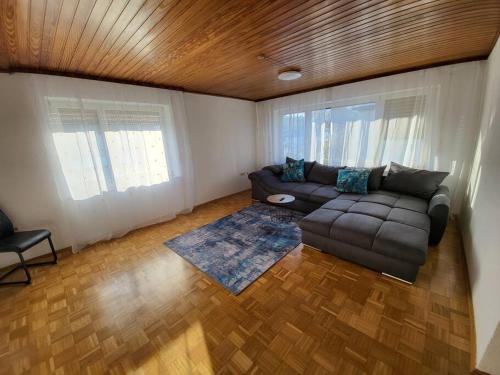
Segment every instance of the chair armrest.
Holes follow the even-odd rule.
[[[450,196],[448,187],[441,185],[432,197],[429,203],[428,212],[427,212],[431,220],[431,226],[429,238],[429,243],[434,245],[439,243],[444,233],[448,222],[450,209]]]

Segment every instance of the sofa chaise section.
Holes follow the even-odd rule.
[[[364,196],[355,194],[341,194],[335,199],[328,202],[305,217],[299,224],[302,230],[303,242],[309,245],[342,258],[411,282],[415,280],[419,267],[425,263],[427,253],[430,224],[430,217],[426,214],[427,204],[425,200],[409,196],[383,191],[377,191]]]

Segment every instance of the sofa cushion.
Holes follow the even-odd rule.
[[[351,193],[341,193],[338,197],[337,199],[341,200],[345,200],[358,201],[362,198],[363,198],[363,195],[359,194]]]
[[[260,182],[265,189],[271,194],[283,193],[284,194],[292,194],[293,189],[301,185],[303,183],[291,182],[282,182],[278,176],[274,175],[267,175],[269,176],[264,176],[260,178]]]
[[[303,182],[305,183],[300,183],[293,187],[293,188],[290,193],[292,195],[299,199],[308,200],[310,199],[310,195],[314,193],[317,189],[321,187],[322,185],[315,183],[307,182]]]
[[[337,190],[341,192],[349,193],[368,194],[368,180],[371,170],[364,168],[346,168],[340,170],[338,175],[337,184]]]
[[[430,219],[428,215],[423,213],[418,212],[404,209],[396,208],[392,208],[387,218],[388,221],[392,221],[411,226],[424,230],[429,232],[430,228]]]
[[[431,171],[411,168],[392,162],[390,168],[389,172],[383,183],[383,188],[386,190],[393,191],[414,196],[425,199],[430,199],[444,179],[449,173],[445,172]]]
[[[336,199],[328,202],[322,206],[322,208],[331,209],[346,212],[350,209],[352,205],[356,203],[355,201],[345,199]]]
[[[262,169],[264,170],[268,170],[272,172],[273,174],[278,175],[282,173],[283,171],[283,167],[280,163],[279,165],[272,165],[266,166]]]
[[[338,197],[340,193],[336,190],[334,186],[323,185],[321,184],[317,184],[319,188],[314,191],[314,192],[310,194],[309,199],[311,201],[323,204],[324,203],[334,199]]]
[[[260,177],[259,181],[265,188],[271,192],[276,192],[280,190],[280,186],[282,183],[278,176],[272,175],[267,175],[265,176]]]
[[[312,168],[316,163],[316,161],[304,161],[304,174],[307,180],[307,177],[309,174]],[[286,157],[286,163],[293,162],[297,161],[297,160],[290,157]]]
[[[376,203],[366,202],[357,202],[349,208],[348,212],[361,214],[374,217],[385,220],[391,211],[391,208],[385,205],[380,204]]]
[[[415,227],[395,222],[385,221],[381,226],[373,243],[372,250],[384,255],[411,263],[422,264],[425,262],[428,243],[428,233],[424,230],[419,229]]]
[[[305,182],[304,167],[304,159],[301,160],[289,162],[283,164],[283,171],[280,177],[281,181],[286,182]]]
[[[379,190],[381,185],[384,172],[387,166],[385,164],[384,166],[373,168],[371,168],[371,170],[368,181],[368,190],[372,191],[375,190]]]
[[[365,196],[362,197],[358,200],[361,202],[368,202],[382,204],[390,207],[394,207],[395,202],[396,203],[400,196],[399,194],[386,192],[382,191],[379,191],[375,192],[371,192]]]
[[[335,186],[337,182],[338,172],[341,169],[346,168],[344,167],[327,166],[319,163],[315,163],[312,168],[307,178],[308,181],[313,182],[319,183],[327,185],[331,185]]]
[[[348,243],[368,250],[372,248],[372,243],[379,229],[383,222],[383,220],[370,216],[352,213],[345,213],[337,218],[333,224],[331,230],[330,237],[336,240]]]
[[[427,201],[421,198],[414,197],[405,195],[401,195],[399,199],[394,203],[394,207],[407,209],[410,210],[423,213],[427,213],[428,205]]]
[[[329,209],[319,208],[308,215],[302,219],[299,223],[300,228],[303,230],[327,237],[329,237],[332,224],[337,220],[337,218],[344,214],[342,211],[338,211]]]

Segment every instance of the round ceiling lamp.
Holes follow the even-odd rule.
[[[288,70],[280,73],[279,72],[278,79],[281,80],[287,81],[294,80],[295,80],[301,77],[302,75],[302,73],[298,70]]]

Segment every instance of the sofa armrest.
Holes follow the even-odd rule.
[[[273,174],[273,172],[269,170],[264,169],[257,171],[253,172],[248,175],[248,178],[253,181],[259,180],[263,177],[268,176],[272,176]]]
[[[431,225],[429,239],[430,244],[434,245],[439,243],[444,233],[448,222],[450,209],[450,196],[448,187],[441,185],[432,197],[429,203],[428,212],[427,212],[431,220]]]
[[[268,195],[270,195],[264,185],[263,181],[270,178],[274,175],[272,171],[267,169],[263,169],[250,173],[248,176],[251,182],[252,188],[252,199],[263,202],[265,202]]]

